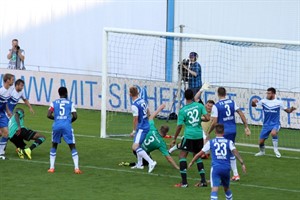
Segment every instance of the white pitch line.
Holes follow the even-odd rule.
[[[146,175],[161,177],[173,178],[180,179],[180,176],[176,176],[163,174],[158,174],[152,173],[140,172],[136,170],[126,170],[110,168],[105,167],[89,166],[82,166],[82,165],[79,167],[84,168],[100,170],[113,171],[119,172],[130,173]],[[249,184],[237,183],[231,182],[231,184],[246,187],[252,187],[256,188],[272,190],[279,191],[292,192],[296,193],[300,193],[300,190],[295,190],[283,188],[279,188],[267,186],[262,186]],[[44,164],[49,164],[49,162],[43,161],[30,160],[26,160],[16,159],[13,158],[8,160],[17,161],[33,163]],[[73,167],[73,165],[72,164],[60,163],[54,163],[57,165],[65,166],[69,166]],[[193,180],[197,181],[200,179],[192,178],[188,178],[189,180]]]
[[[127,142],[131,142],[133,141],[132,139],[116,138],[105,138],[105,139],[110,140],[114,140]],[[75,134],[75,136],[82,137],[93,138],[104,139],[97,136],[78,134]],[[286,156],[282,155],[281,158],[286,158],[291,159],[300,160],[300,157]],[[252,145],[248,145],[237,143],[236,146],[252,147]],[[251,154],[255,155],[255,152],[249,152],[243,151],[239,151],[239,152],[247,154]],[[51,134],[51,132],[47,131],[36,131],[38,132]],[[272,157],[276,157],[272,154],[265,154],[265,156]],[[284,148],[281,149],[283,150],[290,151]],[[253,145],[253,147],[256,147],[256,145]],[[296,151],[298,151],[297,148]],[[129,136],[128,138],[130,138]]]

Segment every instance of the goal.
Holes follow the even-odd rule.
[[[253,134],[249,137],[244,136],[242,127],[238,127],[237,142],[249,145],[257,145],[263,117],[260,108],[252,108],[250,103],[253,98],[264,98],[267,87],[273,87],[277,89],[277,97],[284,101],[286,106],[300,107],[300,43],[293,41],[284,41],[227,37],[176,33],[147,31],[139,30],[131,30],[112,28],[105,28],[103,32],[102,71],[101,130],[101,138],[116,136],[128,136],[132,129],[131,101],[128,90],[130,86],[135,85],[140,89],[146,87],[150,111],[154,111],[161,103],[165,103],[167,108],[160,113],[163,119],[173,112],[177,113],[184,104],[183,93],[186,85],[182,78],[181,61],[187,58],[190,52],[197,52],[202,71],[202,82],[209,82],[212,87],[203,93],[201,98],[204,102],[210,99],[217,101],[216,90],[219,86],[223,86],[227,89],[228,97],[234,99],[245,115]],[[294,149],[300,149],[300,122],[300,109],[290,114],[281,113],[281,129],[279,137],[279,146]],[[175,132],[176,121],[157,120],[157,124],[170,124],[170,136]],[[237,116],[237,123],[241,122]]]

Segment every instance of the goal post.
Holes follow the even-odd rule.
[[[237,143],[257,144],[263,118],[261,108],[251,108],[250,102],[254,98],[264,98],[267,87],[275,87],[278,91],[277,97],[284,101],[286,106],[300,108],[300,41],[293,41],[271,40],[203,35],[179,33],[161,32],[112,28],[104,28],[103,33],[102,66],[101,117],[101,138],[113,136],[128,135],[132,130],[132,117],[130,109],[131,101],[128,90],[130,86],[134,85],[140,88],[147,88],[148,98],[150,111],[154,111],[162,102],[168,106],[159,114],[166,117],[172,112],[178,113],[178,108],[184,105],[184,84],[179,77],[181,59],[188,58],[189,52],[197,52],[199,56],[197,62],[201,64],[202,74],[202,82],[209,82],[212,86],[209,90],[204,92],[201,97],[204,102],[210,99],[217,101],[216,89],[220,86],[224,86],[228,93],[228,97],[234,99],[245,115],[253,133],[250,137],[244,137],[242,129],[238,129]],[[300,149],[300,145],[295,142],[300,139],[300,109],[290,114],[281,113],[282,130],[280,132],[279,146],[296,149]],[[171,133],[175,132],[176,123],[170,122]],[[171,38],[173,47],[168,49],[167,43]],[[167,57],[172,60],[171,65],[166,61]],[[160,119],[159,123],[168,123]],[[238,116],[236,122],[241,123]],[[171,70],[172,74],[166,74]],[[172,52],[167,51],[172,48]],[[174,97],[179,95],[179,99]]]

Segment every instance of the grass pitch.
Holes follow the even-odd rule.
[[[210,188],[197,188],[193,186],[200,179],[195,166],[188,171],[189,188],[173,188],[174,184],[180,182],[180,173],[172,167],[158,151],[153,152],[152,157],[159,163],[151,175],[147,173],[147,167],[143,170],[132,170],[128,167],[121,167],[117,164],[122,161],[136,161],[131,152],[132,138],[99,139],[100,123],[100,111],[95,111],[78,109],[78,120],[72,125],[75,131],[80,167],[84,173],[79,175],[73,174],[73,164],[70,152],[67,145],[63,142],[58,147],[56,163],[56,171],[53,175],[46,172],[49,166],[49,152],[51,145],[51,129],[52,121],[46,118],[48,107],[38,106],[33,106],[37,114],[31,115],[27,109],[20,105],[26,111],[25,124],[28,128],[39,131],[46,136],[47,140],[32,152],[32,160],[19,160],[12,142],[8,144],[6,152],[10,160],[0,160],[0,200],[27,199],[60,199],[64,200],[69,199],[115,199],[145,200],[149,199],[164,200],[168,199],[177,200],[187,199],[191,200],[210,199]],[[247,174],[241,174],[241,181],[231,184],[234,199],[262,200],[266,199],[279,200],[283,199],[292,200],[300,199],[300,157],[299,152],[281,151],[283,157],[278,160],[270,149],[266,149],[267,155],[263,157],[253,157],[258,148],[237,146],[245,162],[248,170]],[[209,178],[210,160],[204,160],[207,180]],[[131,117],[115,114],[120,121],[126,118],[129,122],[129,130],[131,130]],[[118,129],[118,124],[109,124],[109,130]],[[225,199],[224,192],[220,188],[219,199]],[[169,122],[172,130],[175,130],[175,122]],[[178,162],[178,152],[174,152],[173,157]],[[238,164],[239,171],[241,172],[240,164]],[[157,125],[161,124],[161,121],[157,121]],[[171,141],[166,139],[167,144]],[[188,161],[192,160],[190,155]]]

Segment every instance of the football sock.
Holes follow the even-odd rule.
[[[169,149],[169,153],[171,153],[178,149],[178,145],[177,147],[178,144],[175,145]]]
[[[232,200],[233,198],[232,199],[232,194],[231,190],[227,190],[225,193],[226,200]]]
[[[142,165],[144,166],[148,166],[149,163],[144,159],[142,159]],[[129,167],[130,166],[135,166],[136,165],[135,161],[134,163],[130,163]],[[136,151],[132,151],[135,156],[137,157]],[[152,159],[150,155],[148,156]]]
[[[236,160],[235,156],[231,156],[233,157],[230,157],[230,162],[231,168],[233,172],[234,177],[235,176],[238,176],[239,174],[238,173]]]
[[[43,137],[36,139],[32,145],[30,147],[31,151],[32,150],[41,144],[45,141],[45,138],[41,138]]]
[[[183,158],[179,160],[180,168],[180,172],[182,179],[182,184],[187,184],[187,163],[185,158]]]
[[[56,149],[55,148],[51,148],[50,151],[50,168],[54,168],[55,161],[56,157]]]
[[[77,150],[74,148],[74,150],[73,148],[71,152],[72,154],[72,158],[74,163],[74,167],[75,169],[79,169],[79,163],[78,165],[79,161],[79,158]]]
[[[5,149],[7,144],[8,138],[4,137],[2,137],[0,141],[0,155],[3,154],[5,154]]]
[[[273,145],[275,151],[278,150],[278,138],[277,137],[272,139]]]
[[[204,167],[204,163],[203,165],[202,159],[198,158],[200,159],[196,159],[198,160],[196,161],[199,174],[200,174],[201,180],[202,183],[206,183],[205,174]]]
[[[261,152],[265,152],[265,144],[261,144],[260,143],[259,148]]]
[[[218,192],[214,191],[214,193],[212,190],[211,195],[211,200],[217,200],[218,198]]]
[[[147,153],[140,147],[136,150],[138,156],[138,160],[139,162],[139,157],[143,158],[150,164],[154,163],[153,162],[153,161]],[[140,162],[141,162],[142,165],[142,158]]]

